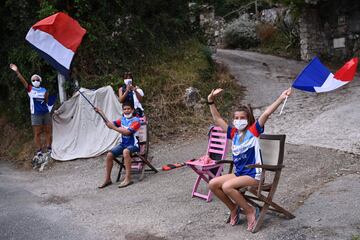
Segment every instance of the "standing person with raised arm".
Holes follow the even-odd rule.
[[[20,72],[18,68],[15,64],[10,64],[10,69],[14,71],[21,82],[24,86],[27,92],[30,99],[30,103],[31,121],[32,126],[34,135],[34,141],[37,148],[36,156],[42,156],[43,145],[41,142],[41,134],[45,132],[45,144],[47,152],[51,152],[52,134],[51,119],[47,103],[48,103],[48,94],[47,90],[43,87],[41,87],[42,79],[39,75],[35,74],[31,76],[31,85],[27,82]]]
[[[123,103],[128,102],[133,105],[134,109],[134,116],[141,117],[145,116],[144,115],[144,110],[141,103],[143,100],[144,94],[143,90],[136,85],[135,85],[133,77],[131,72],[125,72],[124,77],[124,84],[120,87],[118,91],[119,97],[120,102]]]
[[[256,223],[259,212],[259,209],[255,208],[250,204],[246,200],[239,191],[240,188],[257,185],[261,175],[261,168],[247,168],[246,165],[253,164],[261,164],[261,159],[259,141],[259,136],[264,130],[264,126],[270,115],[277,109],[284,99],[291,95],[291,87],[282,93],[261,115],[256,121],[250,106],[241,106],[234,112],[233,119],[233,127],[227,124],[218,111],[215,105],[215,98],[223,89],[212,90],[208,97],[208,102],[215,125],[220,126],[223,130],[227,132],[227,138],[232,139],[232,150],[233,160],[235,167],[235,172],[230,174],[223,175],[212,179],[209,183],[209,187],[214,194],[229,208],[230,212],[229,222],[232,226],[240,223],[240,211],[243,211],[246,216],[247,222],[247,230],[252,231]]]

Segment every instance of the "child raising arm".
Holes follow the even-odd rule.
[[[230,210],[230,216],[229,221],[232,226],[240,223],[240,208],[247,217],[247,230],[252,231],[255,226],[259,209],[256,209],[250,204],[246,200],[238,190],[240,188],[257,185],[260,178],[261,172],[261,168],[246,168],[246,165],[253,164],[261,164],[259,141],[259,136],[263,131],[265,123],[271,114],[278,108],[285,98],[291,95],[291,88],[286,90],[269,106],[266,109],[256,121],[250,106],[241,106],[234,112],[233,119],[233,127],[227,124],[218,111],[215,105],[215,98],[224,90],[220,89],[213,89],[208,96],[208,102],[215,125],[220,126],[223,130],[227,132],[227,137],[232,140],[232,152],[235,169],[234,173],[223,175],[212,179],[209,183],[209,187],[212,191]]]

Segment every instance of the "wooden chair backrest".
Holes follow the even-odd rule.
[[[260,148],[262,160],[262,164],[267,165],[271,165],[275,166],[282,165],[283,163],[284,155],[285,141],[286,135],[279,135],[261,134],[260,137]]]
[[[146,122],[141,122],[141,125],[139,130],[137,131],[136,136],[139,142],[140,154],[143,155],[147,156],[147,155],[149,148],[149,134],[148,123]]]
[[[227,137],[227,133],[222,130],[223,129],[217,126],[213,126],[215,127],[212,127],[209,133],[209,137],[208,146],[207,152],[210,158],[214,160],[223,160],[226,158],[227,152],[227,148],[228,142]]]

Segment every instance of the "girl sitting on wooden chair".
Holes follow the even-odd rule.
[[[215,98],[223,89],[212,90],[208,97],[208,102],[215,125],[219,126],[225,131],[227,131],[227,138],[232,139],[232,148],[233,162],[235,166],[235,172],[230,174],[223,175],[215,178],[210,181],[209,186],[211,190],[230,210],[230,214],[229,221],[232,226],[240,223],[240,210],[246,215],[247,221],[247,230],[252,231],[256,223],[259,212],[259,208],[254,208],[251,204],[250,205],[239,191],[240,188],[257,185],[261,175],[261,169],[257,168],[246,168],[246,165],[253,164],[261,164],[261,158],[258,138],[263,131],[265,123],[270,115],[276,110],[286,97],[290,96],[291,92],[291,87],[282,93],[261,115],[256,121],[250,106],[241,106],[238,110],[234,112],[233,127],[228,125],[220,115],[215,105]]]

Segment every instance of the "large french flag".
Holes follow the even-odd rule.
[[[343,66],[333,75],[320,61],[316,56],[305,68],[297,77],[293,83],[292,87],[305,91],[314,92],[328,92],[336,89],[352,81],[356,72],[358,63],[358,58],[354,58],[349,61]]]
[[[49,63],[62,74],[67,77],[69,77],[71,63],[74,55],[81,42],[86,30],[80,26],[78,22],[66,14],[61,12],[59,12],[40,21],[33,25],[27,34],[26,39],[37,52]]]

